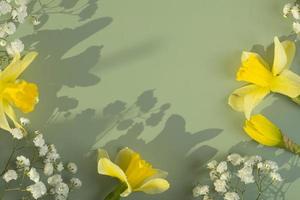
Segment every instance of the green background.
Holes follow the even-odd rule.
[[[191,191],[193,186],[206,171],[202,168],[212,158],[222,159],[230,152],[236,152],[247,155],[259,154],[265,158],[277,161],[281,167],[285,183],[277,187],[269,199],[296,199],[299,194],[300,176],[298,157],[285,152],[259,146],[248,138],[242,129],[244,114],[235,112],[227,105],[228,94],[243,84],[234,80],[242,50],[252,50],[262,52],[272,43],[274,36],[285,37],[291,33],[291,20],[282,18],[282,7],[288,1],[276,0],[217,0],[163,0],[130,0],[67,1],[63,5],[63,9],[72,9],[81,4],[89,6],[84,12],[76,16],[59,13],[49,15],[49,19],[34,31],[28,25],[24,26],[20,34],[26,44],[39,51],[39,57],[25,73],[24,79],[38,83],[40,88],[40,102],[35,112],[29,115],[34,127],[42,131],[49,142],[55,143],[60,152],[66,160],[75,160],[79,166],[79,176],[84,184],[81,190],[73,193],[71,199],[78,200],[100,200],[113,188],[116,182],[109,177],[99,176],[96,171],[96,158],[91,148],[104,147],[113,157],[120,148],[127,146],[139,152],[155,166],[169,172],[170,190],[160,195],[151,196],[140,193],[132,194],[127,200],[174,200],[191,199]],[[277,95],[270,95],[254,112],[262,112],[292,138],[300,143],[299,123],[300,115],[300,108],[287,98]],[[300,56],[298,51],[293,66],[294,71],[300,72]],[[250,192],[247,199],[253,199]]]

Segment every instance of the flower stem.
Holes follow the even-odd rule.
[[[283,134],[283,138],[284,148],[289,151],[295,154],[300,155],[300,145],[297,144],[291,140],[288,136],[284,135]]]
[[[121,193],[125,191],[127,189],[127,185],[123,183],[120,184],[110,193],[106,196],[104,200],[118,200],[122,197],[120,197]]]

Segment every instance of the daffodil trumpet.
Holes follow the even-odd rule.
[[[35,52],[30,52],[23,57],[23,58],[17,53],[11,62],[4,70],[0,72],[0,128],[9,131],[11,131],[12,128],[8,120],[8,119],[13,123],[14,127],[20,128],[24,130],[18,120],[14,111],[13,107],[15,107],[22,111],[23,113],[27,113],[33,111],[35,106],[38,101],[38,88],[36,84],[27,82],[27,81],[18,79],[20,76],[27,68],[35,58],[38,54]]]
[[[273,92],[288,96],[296,101],[300,94],[300,76],[288,69],[289,68],[294,58],[296,48],[294,42],[288,40],[281,42],[276,36],[274,39],[274,58],[272,67],[258,54],[251,52],[243,52],[241,59],[241,66],[237,73],[236,78],[239,81],[243,81],[249,83],[249,84],[234,91],[229,98],[228,103],[235,111],[244,112],[247,119],[249,119],[252,111],[269,93]]]
[[[151,164],[141,158],[140,154],[128,148],[124,148],[118,152],[118,154],[116,157],[115,162],[112,162],[105,150],[101,149],[98,150],[98,173],[104,175],[110,176],[119,179],[120,183],[113,192],[109,193],[105,200],[117,200],[121,198],[127,196],[133,192],[143,192],[149,194],[156,194],[161,193],[169,189],[169,182],[165,178],[168,174],[158,169],[153,168]]]
[[[300,145],[297,144],[290,139],[287,135],[283,134],[279,128],[264,116],[260,114],[256,115],[252,115],[250,119],[246,120],[244,127],[244,131],[254,140],[259,143],[266,146],[274,147],[283,148],[295,154],[300,155]]]

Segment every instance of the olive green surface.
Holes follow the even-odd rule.
[[[113,188],[117,182],[111,178],[98,175],[96,157],[93,150],[101,147],[108,150],[112,158],[120,148],[127,146],[139,152],[156,167],[169,172],[170,190],[162,194],[151,196],[136,192],[125,199],[131,200],[185,200],[192,199],[191,192],[193,186],[205,172],[204,166],[211,158],[222,159],[230,152],[236,152],[247,155],[258,154],[265,158],[277,161],[282,167],[282,175],[286,182],[276,188],[269,199],[282,199],[291,200],[298,199],[300,183],[300,170],[298,158],[288,153],[274,149],[261,147],[249,139],[242,129],[244,118],[243,114],[235,112],[227,105],[228,94],[243,84],[235,81],[235,74],[238,68],[242,50],[252,50],[261,52],[271,44],[274,36],[284,37],[291,33],[291,21],[282,17],[282,7],[288,1],[276,0],[150,0],[107,0],[95,1],[81,0],[77,3],[91,4],[86,13],[87,18],[62,14],[51,14],[47,22],[34,31],[27,27],[22,28],[23,40],[39,52],[39,57],[25,73],[24,79],[38,83],[40,88],[40,102],[35,111],[29,115],[34,126],[43,132],[48,141],[55,143],[65,160],[75,160],[79,166],[79,176],[84,184],[81,190],[73,193],[70,199],[77,200],[102,200]],[[255,113],[262,112],[292,138],[300,143],[300,107],[281,95],[271,95],[255,109]],[[300,72],[300,54],[298,50],[292,69],[296,72]],[[254,199],[253,192],[247,192],[247,199]]]

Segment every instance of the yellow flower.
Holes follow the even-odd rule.
[[[252,115],[250,119],[246,121],[244,128],[245,131],[251,138],[259,143],[267,146],[284,147],[284,137],[279,128],[277,127],[270,121],[265,117],[264,116],[259,114],[260,115]]]
[[[243,52],[241,60],[242,62],[241,66],[237,74],[237,80],[248,82],[249,84],[234,91],[230,96],[228,102],[231,107],[237,111],[244,112],[247,119],[249,118],[254,107],[258,105],[260,101],[271,92],[275,92],[294,98],[300,95],[300,76],[289,70],[290,64],[291,64],[295,54],[295,44],[291,41],[286,41],[280,42],[276,36],[274,39],[274,59],[272,69],[257,53],[247,52]]]
[[[29,65],[33,61],[38,54],[35,52],[29,52],[22,60],[19,54],[14,57],[12,61],[4,70],[0,72],[0,128],[10,131],[11,129],[7,117],[13,122],[15,127],[22,128],[17,119],[14,111],[12,106],[13,106],[21,110],[22,112],[27,113],[33,111],[35,106],[37,102],[38,94],[38,89],[36,85],[32,83],[29,83],[23,80],[19,80],[18,78]]]
[[[104,150],[98,150],[99,157],[98,166],[98,173],[104,175],[110,176],[119,179],[122,183],[127,185],[127,187],[121,194],[122,197],[126,197],[131,193],[135,191],[141,191],[150,194],[154,194],[161,193],[165,191],[169,188],[169,184],[167,180],[163,179],[166,177],[167,173],[161,171],[152,167],[149,163],[142,159],[140,155],[129,148],[125,148],[120,150],[116,158],[115,163],[111,161],[106,151]]]

